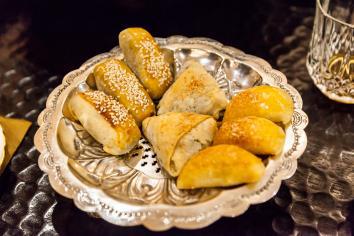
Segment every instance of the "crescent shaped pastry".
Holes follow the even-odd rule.
[[[145,29],[139,28],[128,28],[120,32],[119,37],[119,44],[125,56],[125,60],[129,66],[134,72],[140,80],[142,84],[146,89],[152,99],[159,99],[171,84],[173,79],[169,64],[167,62],[160,48],[152,36]]]
[[[96,85],[98,89],[114,97],[131,113],[139,126],[145,118],[153,115],[155,111],[154,103],[153,102],[144,88],[134,74],[124,62],[117,59],[112,59],[112,58],[104,61],[94,67],[93,74],[95,78]]]
[[[191,189],[209,187],[225,187],[245,183],[253,183],[258,181],[263,175],[265,171],[265,167],[260,159],[247,151],[235,145],[215,145],[207,148],[199,152],[188,161],[182,170],[177,180],[177,187],[180,189]]]
[[[107,95],[101,91],[89,91],[81,93],[75,93],[70,99],[68,105],[68,109],[75,120],[78,120],[91,136],[103,145],[104,151],[113,155],[120,155],[129,152],[138,142],[141,136],[140,131],[132,116],[128,113],[127,109],[111,96]]]
[[[228,105],[225,112],[224,120],[229,120],[241,117],[250,116],[256,116],[266,118],[274,122],[279,122],[285,124],[291,121],[292,115],[294,110],[294,106],[291,97],[285,92],[282,89],[265,85],[262,85],[247,89],[234,96],[231,101]]]
[[[184,165],[189,158],[200,150],[210,145],[217,129],[216,121],[210,116],[193,113],[181,113],[172,112],[161,115],[148,118],[143,121],[143,132],[146,138],[149,140],[153,147],[158,159],[166,171],[172,176],[177,176]]]
[[[232,120],[227,120],[223,122],[220,128],[216,134],[214,138],[214,144],[232,144],[237,145],[241,147],[254,154],[265,155],[274,155],[279,154],[282,150],[284,144],[285,136],[283,129],[278,126],[271,121],[264,118],[250,116],[248,117],[239,118]]]
[[[201,64],[195,61],[188,61],[184,69],[163,96],[159,103],[158,115],[173,111],[176,112],[192,112],[214,116],[215,120],[219,118],[219,114],[221,110],[225,109],[228,102],[224,92],[220,89],[218,84],[214,78],[207,72]]]

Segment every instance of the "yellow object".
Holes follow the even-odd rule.
[[[286,124],[291,121],[292,116],[294,109],[293,102],[291,98],[286,92],[279,88],[263,85],[247,89],[234,96],[231,101],[226,108],[224,120],[231,120],[237,118],[248,116],[253,116],[262,117],[270,120],[274,122],[280,122]]]
[[[5,118],[0,116],[0,124],[2,128],[5,139],[5,145],[4,154],[3,158],[0,159],[0,174],[2,173],[11,159],[13,155],[23,139],[27,131],[31,125],[31,122],[25,120],[19,119]],[[1,150],[0,153],[1,155]]]
[[[155,107],[153,102],[144,88],[134,74],[124,62],[117,59],[112,59],[112,58],[104,61],[97,65],[94,69],[93,74],[95,78],[96,85],[98,89],[116,98],[133,116],[139,126],[144,119],[155,114]]]
[[[182,170],[177,181],[177,187],[180,189],[191,189],[209,187],[225,187],[245,183],[253,183],[258,181],[263,175],[265,171],[265,167],[261,159],[257,157],[245,150],[235,145],[215,145],[207,148],[194,155],[187,163]]]
[[[3,135],[3,130],[1,124],[0,125],[0,166],[3,161],[5,157],[5,147],[6,143],[4,133]]]
[[[336,79],[336,77],[342,79],[342,80],[349,79],[354,82],[354,56],[349,56],[351,57],[346,60],[345,55],[341,54],[334,54],[329,60],[328,66],[329,76],[328,75],[323,78],[328,79]]]
[[[267,155],[274,155],[279,154],[282,150],[284,144],[285,136],[283,129],[267,119],[253,116],[249,116],[247,117],[239,118],[232,120],[223,121],[222,125],[216,134],[214,138],[214,144],[232,144],[237,145],[241,147],[254,154]]]
[[[160,48],[152,36],[145,29],[139,28],[129,28],[120,32],[119,37],[119,45],[123,52],[125,60],[129,66],[134,72],[140,80],[142,84],[146,89],[152,99],[159,99],[173,82],[173,79],[169,64],[167,62]]]

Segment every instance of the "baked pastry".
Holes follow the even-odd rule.
[[[190,158],[183,168],[177,180],[177,187],[180,189],[191,189],[209,187],[223,187],[246,183],[253,183],[258,181],[263,175],[265,171],[265,167],[261,159],[257,157],[245,150],[235,145],[217,145],[206,148]]]
[[[96,85],[98,89],[114,97],[131,113],[139,126],[145,118],[153,115],[155,111],[154,103],[153,102],[144,88],[134,74],[124,62],[117,59],[110,58],[102,62],[96,66],[93,71],[93,75],[95,79]]]
[[[291,121],[292,116],[294,109],[293,103],[291,97],[285,92],[282,89],[265,85],[262,85],[247,89],[234,96],[231,101],[228,105],[225,112],[224,116],[224,120],[230,120],[241,117],[250,116],[256,116],[266,118],[272,121],[281,123],[286,124]]]
[[[144,135],[151,143],[160,163],[171,176],[177,176],[182,168],[189,158],[200,150],[210,145],[217,129],[216,121],[210,116],[193,113],[181,113],[171,112],[158,116],[150,117],[144,120],[142,126]]]
[[[137,76],[149,94],[153,99],[159,99],[171,84],[173,80],[169,64],[166,61],[162,52],[153,37],[145,29],[139,28],[129,28],[120,32],[119,37],[119,44],[124,54],[127,63]]]
[[[173,111],[176,112],[193,112],[201,114],[211,115],[218,120],[220,111],[225,109],[228,101],[224,92],[220,89],[218,84],[215,80],[204,68],[200,63],[193,61],[187,61],[184,69],[179,75],[176,80],[165,93],[159,103],[158,107],[158,115]]]
[[[224,121],[216,134],[214,138],[214,144],[232,144],[237,145],[241,147],[254,154],[265,155],[274,155],[279,154],[282,150],[284,144],[285,136],[283,129],[278,126],[271,121],[264,118],[257,117],[253,116],[247,116],[249,117],[237,118],[232,120],[228,120]]]
[[[107,95],[101,91],[89,91],[76,93],[69,99],[67,110],[71,113],[71,117],[79,121],[88,133],[100,143],[103,145],[104,151],[113,155],[120,155],[129,152],[138,142],[141,136],[140,131],[132,116],[128,113],[127,109],[111,96]]]

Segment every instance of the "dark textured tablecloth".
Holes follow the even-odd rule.
[[[290,235],[352,235],[354,220],[354,106],[336,103],[323,96],[314,86],[307,72],[305,61],[312,29],[315,1],[284,0],[210,1],[144,1],[140,0],[114,1],[35,1],[1,0],[0,5],[0,115],[22,118],[35,122],[39,113],[44,107],[47,96],[61,81],[63,75],[76,68],[87,59],[99,53],[107,51],[117,44],[117,33],[125,27],[140,26],[147,28],[154,36],[163,37],[172,35],[199,36],[209,37],[265,59],[286,75],[289,81],[302,95],[304,102],[304,111],[308,114],[310,122],[306,130],[308,137],[308,146],[303,156],[299,159],[298,168],[294,176],[283,183],[280,190],[274,198],[263,204],[252,206],[244,215],[234,218],[223,218],[206,228],[192,231],[174,229],[161,233],[152,232],[142,227],[119,227],[90,216],[76,208],[72,201],[56,194],[50,186],[47,176],[37,166],[38,152],[33,145],[33,137],[38,126],[34,124],[0,179],[0,233],[6,235],[157,235]]]

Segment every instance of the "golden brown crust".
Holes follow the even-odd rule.
[[[224,120],[231,120],[237,118],[248,116],[254,116],[266,118],[274,122],[280,122],[286,124],[291,121],[291,119],[294,109],[293,101],[289,95],[281,89],[279,88],[263,85],[244,90],[238,94],[233,97],[231,101],[226,108],[224,116]]]
[[[153,102],[144,88],[136,77],[133,73],[125,63],[117,59],[110,58],[102,62],[95,67],[93,72],[96,82],[97,88],[107,94],[114,96],[121,104],[127,108],[130,113],[131,113],[139,126],[141,124],[142,120],[154,114],[155,110]]]
[[[107,95],[100,91],[86,91],[88,92],[78,93],[79,97],[80,96],[91,104],[92,104],[99,114],[101,114],[113,127],[120,126],[132,126],[132,120],[133,120],[132,116],[128,113],[127,109],[111,96]]]
[[[134,71],[149,94],[154,99],[160,98],[173,81],[172,75],[169,64],[167,63],[161,50],[156,42],[149,32],[141,28],[128,28],[119,33],[119,44],[125,56],[125,59],[130,68]]]
[[[144,135],[150,142],[153,146],[155,152],[162,165],[171,175],[175,176],[177,174],[170,170],[171,160],[174,155],[176,148],[182,137],[183,137],[194,128],[198,125],[204,121],[208,119],[214,119],[210,116],[193,113],[181,113],[171,112],[158,116],[150,117],[144,120],[142,126]],[[209,142],[210,144],[216,129],[216,121],[214,124],[215,129]]]
[[[243,183],[253,183],[258,181],[263,175],[265,171],[265,168],[261,160],[257,157],[243,149],[235,145],[216,145],[204,149],[192,157],[183,168],[177,180],[177,187],[181,189],[190,189],[208,187],[222,187],[235,185]]]
[[[214,138],[214,144],[232,144],[237,145],[241,147],[254,154],[265,155],[274,155],[279,154],[282,150],[284,143],[285,138],[285,134],[283,130],[278,126],[272,122],[266,119],[258,117],[251,116],[247,117],[239,118],[232,120],[223,121],[222,125],[216,134]]]
[[[228,102],[224,92],[219,87],[219,86],[215,80],[204,68],[201,64],[192,60],[185,63],[185,67],[174,82],[166,92],[160,101],[158,106],[159,108],[158,115],[170,112],[193,112],[201,114],[210,115],[214,116],[214,118],[218,119],[220,111],[224,109]]]
[[[138,142],[141,136],[140,131],[132,116],[128,112],[125,107],[111,96],[105,94],[101,91],[88,91],[84,92],[80,92],[73,94],[68,103],[68,109],[75,120],[78,120],[88,133],[96,140],[103,145],[103,149],[108,153],[115,155],[120,155],[129,152]]]

